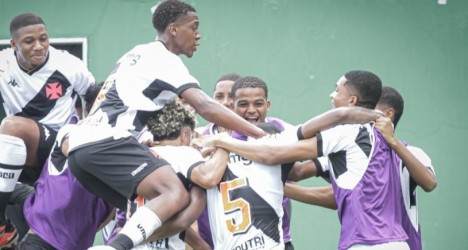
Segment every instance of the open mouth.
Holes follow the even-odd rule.
[[[253,124],[257,124],[259,119],[258,117],[244,117],[244,119],[248,121],[248,122]]]

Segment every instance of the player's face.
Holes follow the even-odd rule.
[[[217,82],[216,87],[213,95],[213,99],[226,107],[230,109],[233,109],[233,102],[231,90],[234,83],[234,81],[228,80]]]
[[[336,88],[335,89],[330,95],[331,100],[332,104],[332,108],[336,108],[341,107],[348,106],[352,105],[352,96],[345,84],[347,80],[343,75],[338,81],[336,84]]]
[[[45,61],[48,53],[49,45],[49,40],[47,32],[45,26],[42,24],[36,24],[23,27],[19,29],[11,40],[11,46],[16,52],[17,59],[19,64],[24,68],[29,70],[35,67],[35,66],[43,64]]]
[[[265,122],[265,119],[270,107],[270,102],[266,98],[265,91],[261,88],[242,88],[236,90],[236,98],[234,101],[234,112],[236,113],[251,123],[254,124]]]
[[[198,40],[202,37],[198,30],[199,22],[198,16],[197,16],[196,12],[188,12],[187,14],[175,22],[175,33],[174,31],[175,39],[175,44],[179,53],[175,54],[183,54],[190,58],[196,50],[199,44]]]

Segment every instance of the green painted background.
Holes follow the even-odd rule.
[[[270,85],[269,97],[272,103],[270,115],[282,118],[296,125],[330,108],[329,94],[333,91],[336,80],[344,73],[353,69],[366,69],[377,73],[385,84],[397,88],[405,98],[406,109],[397,131],[398,136],[412,144],[423,148],[431,157],[437,173],[438,188],[429,195],[419,189],[420,220],[422,225],[424,248],[429,250],[450,249],[468,249],[468,196],[465,191],[468,174],[468,167],[462,156],[467,153],[465,143],[468,138],[467,112],[468,102],[468,0],[447,0],[447,5],[438,5],[436,0],[234,0],[191,1],[199,14],[202,34],[201,45],[192,59],[183,58],[194,76],[199,79],[204,90],[211,96],[215,79],[228,72],[260,76]],[[157,2],[144,0],[42,0],[0,0],[0,39],[9,39],[8,26],[11,18],[20,12],[33,11],[44,17],[51,37],[87,37],[89,44],[88,66],[98,80],[104,80],[116,60],[134,45],[152,40],[156,36],[151,24],[150,7]],[[336,249],[340,226],[335,212],[294,202],[292,232],[296,249]],[[306,186],[326,185],[325,181],[312,179],[300,183]]]

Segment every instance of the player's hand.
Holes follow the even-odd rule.
[[[213,135],[211,136],[201,136],[192,140],[192,144],[197,147],[200,148],[214,148],[215,146],[215,142],[218,137],[218,135]]]
[[[218,140],[222,140],[224,138],[231,138],[229,134],[225,132],[224,132],[216,135],[204,136],[199,137],[192,140],[192,144],[196,145],[197,147],[204,148],[213,148],[217,146],[217,144],[216,146]]]
[[[377,130],[381,133],[388,144],[391,145],[397,142],[399,142],[398,141],[394,134],[394,126],[390,118],[386,117],[379,117],[376,121],[375,126]]]

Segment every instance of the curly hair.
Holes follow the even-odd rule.
[[[154,28],[159,32],[163,33],[169,24],[175,22],[180,16],[185,15],[189,12],[196,12],[195,8],[188,4],[182,1],[176,0],[166,0],[161,2],[160,2],[153,14],[152,21]]]
[[[180,135],[182,128],[186,127],[190,127],[193,132],[196,126],[196,116],[195,112],[184,104],[180,99],[175,99],[175,100],[167,104],[161,109],[157,111],[148,119],[147,123],[148,129],[152,134],[155,141],[172,140],[178,138]]]
[[[41,24],[45,24],[42,18],[37,15],[33,13],[23,13],[18,15],[13,18],[10,24],[10,33],[11,37],[14,37],[17,31],[21,28],[32,25]]]

